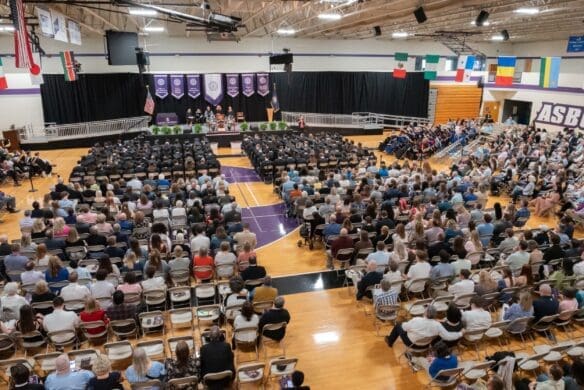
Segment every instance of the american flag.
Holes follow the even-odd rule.
[[[30,42],[24,15],[24,6],[22,0],[10,0],[10,6],[15,32],[14,30],[15,52],[15,64],[17,68],[28,68],[32,74],[36,74],[40,73],[40,67],[34,63]]]
[[[144,108],[144,112],[149,113],[147,114],[153,115],[155,107],[155,103],[153,98],[148,87],[147,88],[147,94]]]

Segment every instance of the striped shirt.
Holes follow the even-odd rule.
[[[390,290],[386,292],[381,292],[375,296],[374,304],[376,308],[383,305],[396,305],[398,302],[398,296],[397,292],[393,290]]]

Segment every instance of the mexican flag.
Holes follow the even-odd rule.
[[[396,78],[405,79],[406,77],[407,69],[408,53],[402,53],[396,52],[394,56],[394,58],[397,63],[397,64],[393,71],[393,77]]]
[[[6,89],[8,88],[6,76],[5,76],[3,68],[1,56],[0,59],[0,90]]]
[[[425,66],[424,79],[427,80],[436,80],[437,76],[437,70],[438,64],[440,57],[439,55],[426,55],[425,60]]]

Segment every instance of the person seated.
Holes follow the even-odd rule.
[[[530,205],[535,207],[535,211],[534,209],[535,215],[542,217],[547,216],[552,210],[553,212],[554,207],[560,203],[561,197],[559,193],[555,191],[552,192],[545,195],[538,196],[538,197],[530,201]]]
[[[208,251],[207,247],[202,247],[198,250],[198,254],[194,256],[193,261],[193,275],[195,279],[203,282],[207,282],[211,280],[213,276],[214,272],[214,261],[212,257],[208,255]],[[198,267],[212,267],[208,270],[201,270],[196,268]]]
[[[563,377],[564,373],[561,367],[557,364],[553,364],[549,367],[548,374],[543,374],[538,377],[536,382],[532,382],[528,385],[530,390],[563,390],[566,384]]]
[[[4,290],[4,294],[0,299],[0,308],[6,311],[10,311],[17,321],[19,318],[20,312],[20,308],[29,304],[25,297],[18,295],[18,283],[14,282],[10,282],[5,285]]]
[[[514,275],[517,275],[521,270],[523,266],[529,264],[530,260],[530,255],[527,251],[528,247],[528,243],[524,240],[521,240],[518,245],[514,248],[514,252],[509,255],[506,259],[502,261],[503,264],[508,266],[511,270]]]
[[[161,276],[156,276],[156,269],[152,264],[145,269],[145,274],[146,278],[141,283],[143,292],[154,290],[166,290],[166,284],[164,278]]]
[[[552,290],[549,284],[542,284],[539,288],[540,297],[536,299],[533,303],[533,311],[534,323],[538,321],[543,317],[558,314],[559,307],[559,303],[556,298],[552,297]]]
[[[240,314],[236,316],[233,324],[234,332],[232,346],[235,350],[236,341],[247,343],[255,342],[257,338],[257,330],[252,330],[236,333],[238,330],[246,328],[257,328],[259,324],[259,316],[254,313],[254,309],[252,303],[248,301],[244,301],[242,306]]]
[[[481,270],[479,273],[479,279],[478,283],[476,283],[474,291],[476,292],[478,296],[481,296],[492,293],[497,292],[498,288],[497,282],[493,278],[490,272],[486,270]]]
[[[87,329],[87,333],[95,335],[101,333],[106,330],[109,322],[109,319],[106,314],[105,310],[102,309],[97,301],[92,297],[88,297],[85,302],[85,308],[79,315],[81,323],[89,323],[97,321],[103,321],[105,326]]]
[[[263,284],[257,287],[250,292],[250,300],[256,302],[273,301],[278,295],[278,290],[272,286],[272,278],[267,274],[264,278]]]
[[[440,261],[437,265],[433,266],[430,272],[430,278],[434,281],[438,279],[447,278],[453,278],[455,274],[454,271],[454,267],[450,263],[450,256],[448,252],[442,249],[439,253]]]
[[[519,243],[518,239],[514,237],[514,232],[512,228],[509,228],[505,230],[505,232],[506,238],[501,241],[498,247],[499,251],[503,253],[510,253],[517,247]]]
[[[429,376],[435,380],[440,381],[447,381],[450,377],[442,377],[438,375],[440,371],[444,370],[453,369],[458,367],[458,359],[451,351],[449,346],[444,341],[438,341],[433,347],[434,357],[429,359],[425,357],[417,357],[412,360],[414,366],[421,367],[426,370]]]
[[[88,389],[95,390],[124,390],[124,387],[122,383],[122,378],[120,372],[115,371],[111,372],[111,364],[108,358],[105,354],[98,354],[92,364],[92,370],[95,376],[91,378],[88,384]]]
[[[432,267],[427,260],[427,253],[421,250],[416,250],[415,255],[416,253],[416,261],[409,269],[406,277],[410,282],[417,279],[422,279],[429,278]]]
[[[49,288],[47,283],[44,279],[38,281],[35,286],[35,290],[33,292],[31,296],[31,303],[46,302],[52,302],[56,296]],[[43,314],[41,315],[46,315],[52,312],[52,308],[48,308],[44,309],[38,309],[37,312]]]
[[[373,298],[371,291],[368,290],[368,288],[372,287],[381,282],[383,278],[383,274],[377,271],[377,266],[376,262],[372,260],[367,264],[366,273],[357,284],[357,290],[356,299],[361,300],[365,296],[371,299]]]
[[[134,349],[132,359],[132,364],[126,369],[125,374],[127,381],[131,384],[149,381],[150,380],[157,380],[164,381],[166,374],[166,370],[163,364],[157,361],[151,361],[148,356],[145,349],[140,347]]]
[[[231,277],[234,273],[234,269],[237,259],[234,253],[231,252],[230,245],[228,241],[223,241],[220,245],[219,251],[215,254],[214,263],[215,267],[217,267],[217,276],[221,278],[227,278]],[[225,266],[220,268],[219,266]]]
[[[394,305],[398,304],[399,300],[399,296],[397,291],[391,288],[391,284],[392,284],[390,280],[383,278],[380,283],[381,291],[377,293],[373,296],[374,306],[376,310],[381,306],[388,305]]]
[[[107,238],[107,246],[105,250],[105,254],[106,254],[111,258],[123,258],[125,254],[125,250],[121,248],[116,246],[117,245],[117,241],[115,236],[111,236]]]
[[[109,306],[106,310],[106,314],[109,320],[113,321],[122,320],[135,319],[136,315],[136,305],[132,304],[125,303],[125,296],[123,291],[118,290],[114,292],[112,299],[113,304]]]
[[[273,340],[279,341],[283,339],[286,331],[286,327],[275,330],[269,330],[263,331],[264,327],[269,324],[278,324],[284,322],[288,324],[290,321],[290,313],[284,308],[285,300],[283,296],[279,296],[274,299],[273,308],[270,309],[264,312],[260,318],[258,325],[258,333]]]
[[[484,310],[483,305],[483,299],[478,296],[473,296],[470,301],[470,310],[467,310],[462,313],[462,321],[464,325],[464,329],[468,331],[482,329],[487,330],[491,325],[491,315],[489,311]],[[479,334],[474,336],[468,336],[470,341],[476,341],[482,338]]]
[[[95,276],[96,280],[91,286],[90,289],[92,296],[97,299],[100,298],[108,298],[112,296],[115,291],[113,284],[106,280],[108,275],[108,271],[102,268],[97,271]]]
[[[80,323],[79,317],[73,312],[64,310],[64,300],[60,297],[55,297],[53,300],[53,312],[45,316],[43,322],[43,326],[46,332],[50,333],[65,330],[75,331]],[[65,335],[60,335],[55,337],[55,341],[62,342],[69,340]]]
[[[31,373],[28,367],[22,363],[18,363],[10,367],[10,375],[13,385],[10,389],[27,390],[44,390],[45,386],[41,384],[37,383],[32,383],[32,381],[38,381],[38,377],[34,376],[31,376]]]
[[[531,293],[527,291],[525,291],[521,293],[520,292],[519,301],[514,303],[510,306],[508,304],[504,304],[502,308],[503,316],[503,320],[512,322],[517,319],[527,317],[533,317],[533,299]],[[511,328],[510,331],[515,331],[516,329]]]
[[[577,290],[571,287],[565,289],[560,295],[560,299],[558,311],[560,314],[558,318],[559,322],[565,321],[571,318],[570,314],[564,312],[569,312],[575,310],[577,310],[579,306],[576,297]]]
[[[186,341],[181,340],[176,344],[175,351],[176,359],[166,359],[165,363],[165,367],[167,374],[167,380],[178,378],[182,378],[190,376],[198,376],[198,371],[197,362],[193,352],[192,354]]]
[[[293,385],[290,387],[285,387],[285,389],[304,390],[310,390],[310,386],[307,386],[303,385],[304,381],[304,374],[302,371],[296,370],[292,373],[290,381]]]
[[[430,305],[426,308],[424,316],[420,317],[415,317],[408,321],[396,323],[389,335],[385,337],[385,341],[389,347],[393,347],[396,340],[400,338],[406,346],[412,346],[419,342],[434,338],[439,336],[444,340],[456,340],[462,338],[462,331],[450,332],[445,329],[442,323],[436,320],[437,313],[434,306]]]
[[[59,257],[53,255],[49,257],[49,262],[47,270],[45,272],[45,279],[49,284],[64,281],[68,281],[69,274],[67,269],[63,265]],[[50,287],[53,292],[58,293],[60,292],[62,287]]]
[[[232,377],[235,373],[234,360],[234,355],[232,349],[225,341],[219,328],[215,325],[210,329],[208,338],[209,342],[201,346],[200,351],[200,374],[202,379],[207,374],[220,372],[229,370],[233,373]],[[223,390],[231,387],[232,378],[216,381],[207,381],[208,388],[214,390]]]
[[[4,256],[4,266],[6,273],[11,272],[21,272],[25,271],[26,264],[29,260],[28,258],[20,253],[21,247],[19,243],[11,244],[11,254]],[[18,278],[12,281],[17,282],[21,280]]]
[[[348,231],[346,228],[342,228],[340,231],[339,237],[335,239],[332,243],[330,251],[327,251],[327,268],[334,269],[333,259],[335,259],[340,249],[353,249],[354,245],[353,244],[353,239],[348,235]]]
[[[252,280],[261,279],[266,276],[266,271],[265,267],[258,265],[256,257],[249,257],[249,266],[245,270],[240,273],[241,278],[245,281]]]
[[[456,297],[460,297],[461,295],[473,293],[475,288],[474,282],[471,278],[471,272],[466,269],[462,269],[459,274],[459,281],[453,284],[448,287],[448,292]]]
[[[78,273],[74,271],[69,274],[69,284],[61,289],[60,295],[65,301],[80,300],[85,300],[92,295],[91,294],[87,286],[78,284]]]
[[[367,263],[370,261],[375,261],[378,266],[388,266],[390,261],[391,254],[386,250],[386,244],[381,241],[376,244],[376,251],[371,253],[366,257],[365,262]]]
[[[45,388],[48,390],[82,389],[86,389],[89,382],[94,376],[93,372],[83,369],[75,370],[71,370],[70,361],[67,354],[63,353],[55,359],[55,364],[56,372],[49,374],[45,382]]]

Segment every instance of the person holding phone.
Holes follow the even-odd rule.
[[[56,371],[48,376],[45,382],[45,388],[48,390],[80,390],[85,389],[90,380],[94,377],[94,374],[90,371],[82,369],[78,370],[71,370],[71,363],[67,354],[64,353],[56,358],[55,363]]]

